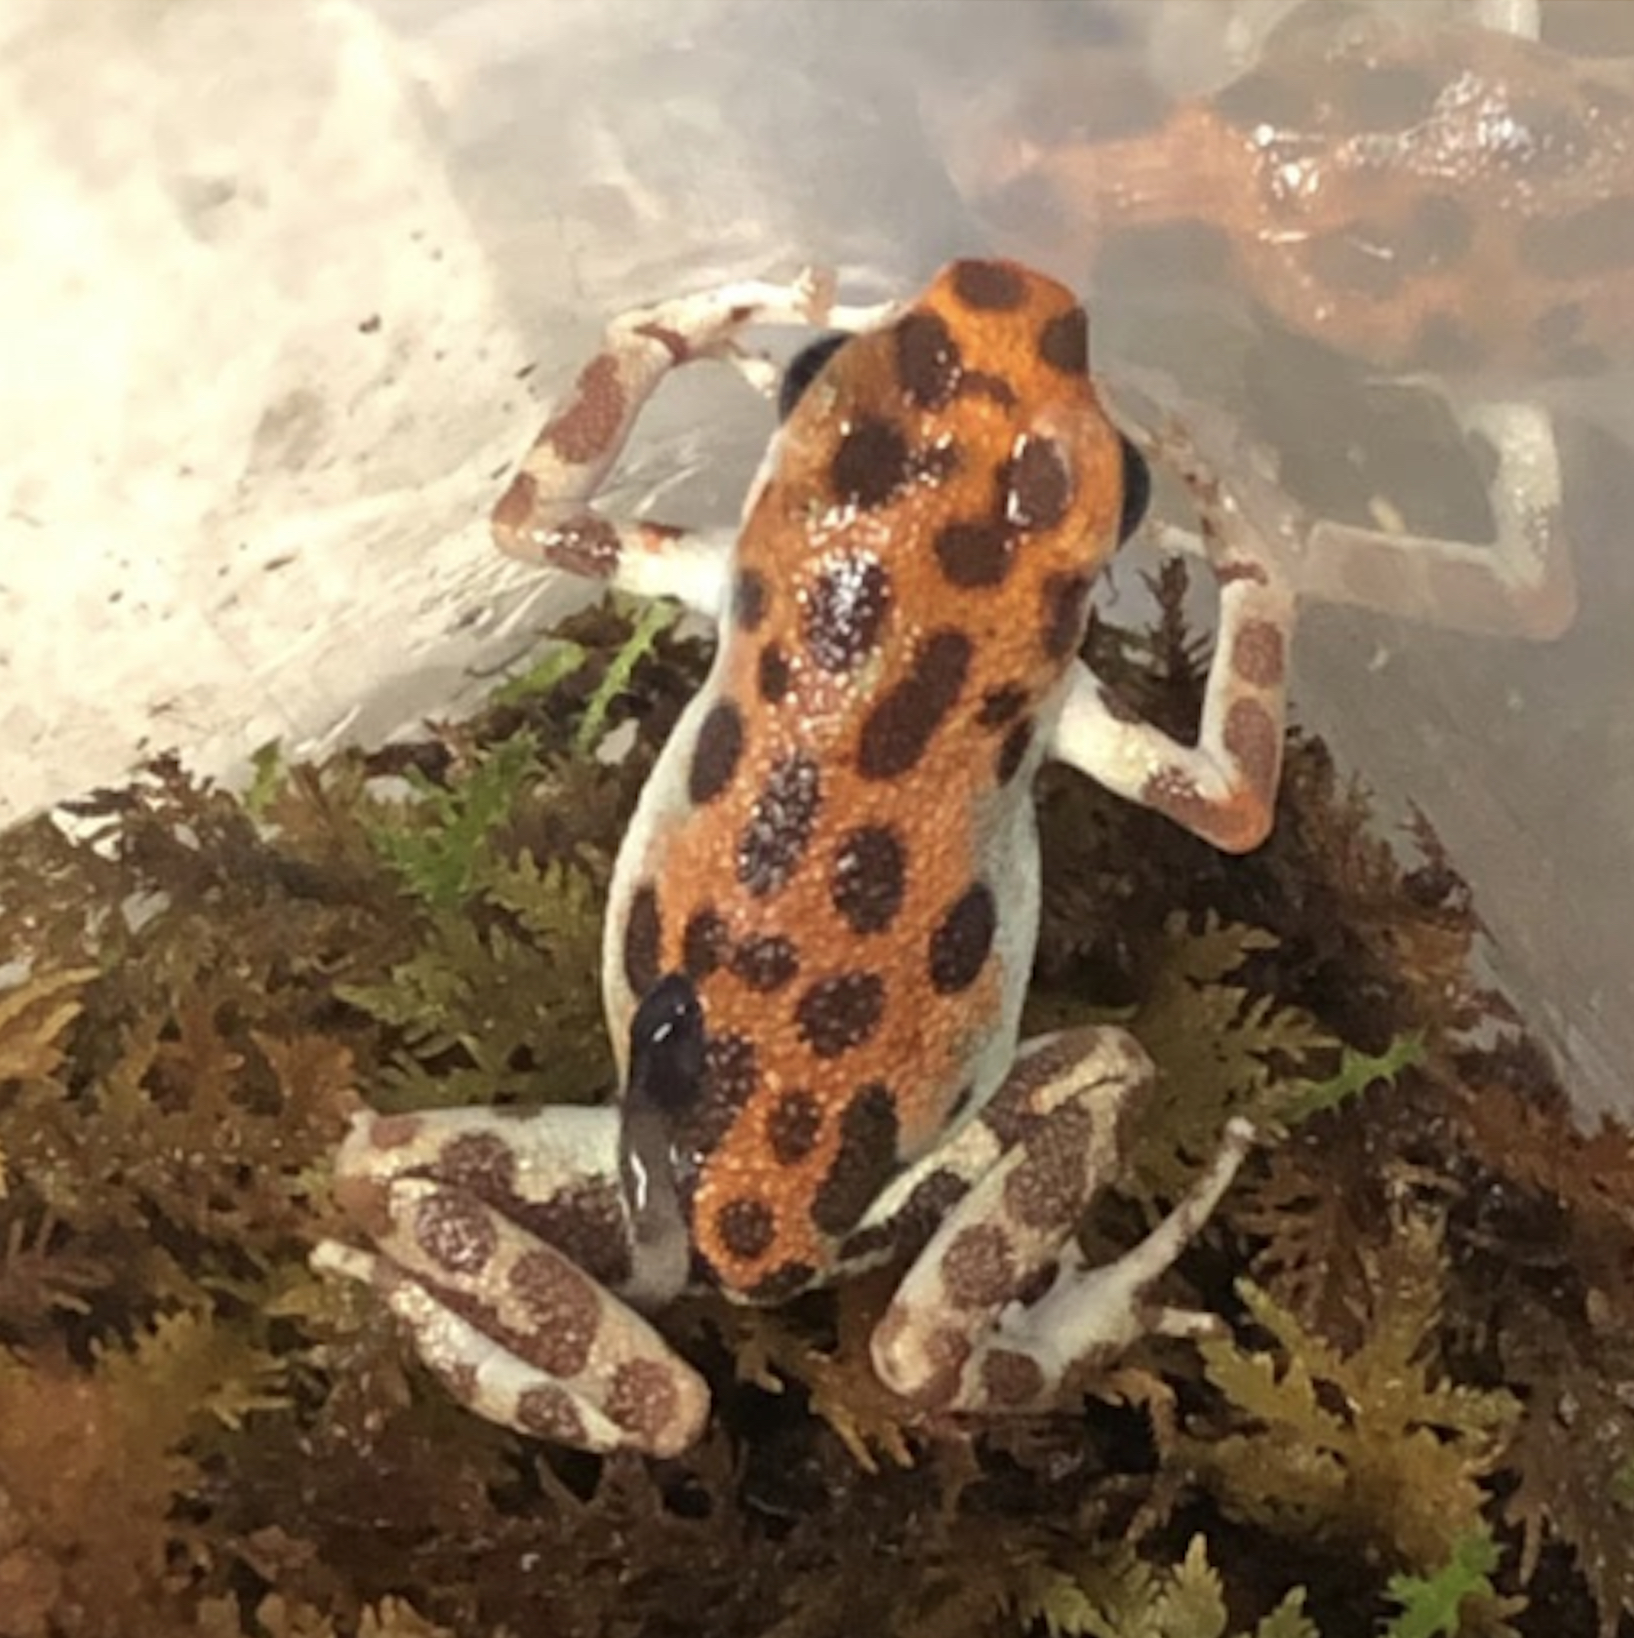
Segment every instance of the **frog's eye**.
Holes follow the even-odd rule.
[[[801,349],[789,363],[781,383],[778,400],[778,422],[786,421],[812,381],[828,361],[852,337],[843,331],[822,336]]]
[[[701,1006],[692,980],[676,972],[660,979],[641,1000],[631,1024],[627,1102],[672,1114],[693,1103],[702,1081],[705,1033]]]
[[[1129,539],[1140,526],[1147,512],[1151,493],[1151,481],[1149,467],[1144,457],[1128,438],[1120,433],[1123,473],[1123,496],[1118,538],[1120,545]]]

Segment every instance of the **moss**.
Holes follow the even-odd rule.
[[[1615,1634],[1634,1605],[1634,1144],[1619,1126],[1579,1132],[1564,1089],[1471,964],[1479,928],[1467,891],[1422,820],[1395,847],[1316,740],[1294,734],[1278,830],[1259,854],[1233,861],[1060,770],[1040,783],[1047,894],[1030,1026],[1109,1016],[1132,1024],[1164,1069],[1124,1190],[1085,1224],[1092,1245],[1123,1243],[1185,1185],[1228,1115],[1248,1113],[1269,1139],[1173,1282],[1175,1298],[1224,1313],[1232,1335],[1202,1348],[1151,1343],[1058,1416],[982,1427],[918,1424],[871,1378],[864,1340],[889,1291],[888,1273],[766,1315],[689,1300],[664,1324],[715,1385],[718,1409],[701,1447],[671,1464],[595,1459],[518,1440],[459,1412],[410,1360],[376,1302],[307,1272],[309,1245],[336,1226],[326,1162],[358,1097],[392,1107],[598,1097],[611,1071],[595,986],[599,916],[621,822],[706,660],[663,616],[582,615],[536,672],[502,690],[477,720],[433,728],[420,742],[292,766],[269,747],[245,796],[203,785],[171,760],[77,805],[72,830],[42,818],[0,837],[0,947],[28,976],[0,998],[0,1624],[19,1636],[496,1634],[1118,1634],[1120,1638],[1336,1638],[1389,1633]],[[1096,631],[1095,664],[1143,711],[1180,728],[1197,709],[1200,658],[1173,569],[1155,583],[1163,614],[1153,632]],[[632,748],[611,761],[591,749],[621,728]]]

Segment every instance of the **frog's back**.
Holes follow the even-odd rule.
[[[665,751],[619,861],[605,972],[615,1041],[639,997],[663,972],[685,971],[698,986],[709,1036],[705,1086],[679,1125],[680,1191],[702,1257],[723,1286],[772,1299],[813,1281],[895,1167],[923,1152],[961,1110],[989,1093],[1009,1061],[1036,928],[1036,859],[1029,791],[1040,730],[1080,642],[1094,574],[1116,540],[1122,504],[1122,449],[1088,378],[1086,316],[1065,288],[1003,262],[956,263],[890,325],[845,342],[802,395],[746,519],[714,670]]]

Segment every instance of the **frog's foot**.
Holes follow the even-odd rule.
[[[1072,1372],[1092,1370],[1112,1361],[1143,1334],[1199,1339],[1221,1335],[1225,1327],[1218,1315],[1153,1303],[1149,1289],[1168,1270],[1207,1221],[1229,1187],[1254,1140],[1254,1128],[1239,1118],[1228,1123],[1218,1150],[1189,1192],[1140,1243],[1110,1265],[1091,1268],[1074,1240],[1067,1243],[1056,1278],[1046,1294],[1003,1327],[995,1345],[1017,1349],[1039,1362],[1045,1383],[1053,1388]]]
[[[707,1386],[648,1323],[579,1263],[617,1274],[629,1231],[617,1187],[617,1122],[612,1110],[562,1110],[520,1119],[475,1110],[359,1119],[337,1159],[337,1198],[374,1249],[324,1241],[312,1253],[315,1268],[369,1284],[407,1327],[416,1353],[458,1399],[483,1417],[530,1435],[592,1451],[631,1449],[665,1458],[686,1449],[702,1434],[710,1407]]]
[[[1107,1267],[1088,1268],[1072,1237],[1088,1201],[1118,1172],[1121,1128],[1152,1075],[1150,1062],[1125,1031],[1101,1028],[1068,1032],[1026,1052],[988,1112],[952,1140],[949,1156],[924,1163],[943,1174],[974,1158],[982,1140],[1011,1140],[944,1221],[913,1264],[873,1337],[873,1364],[885,1385],[927,1411],[1002,1412],[1044,1408],[1059,1399],[1067,1382],[1107,1364],[1144,1334],[1201,1337],[1219,1328],[1213,1316],[1163,1306],[1151,1297],[1152,1288],[1201,1228],[1228,1187],[1253,1139],[1248,1122],[1230,1122],[1218,1152],[1190,1192],[1142,1242]]]
[[[755,324],[826,325],[845,330],[870,327],[889,314],[891,307],[839,307],[833,274],[810,268],[789,282],[741,281],[626,312],[607,325],[599,350],[581,369],[573,386],[541,430],[491,514],[494,538],[503,552],[526,561],[609,582],[637,596],[672,596],[712,618],[723,610],[731,540],[653,521],[615,521],[592,504],[649,399],[671,370],[702,359],[723,359],[761,391],[773,389],[779,371],[770,361],[740,346],[741,332]]]

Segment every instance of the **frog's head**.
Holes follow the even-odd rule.
[[[778,449],[749,513],[739,567],[770,585],[795,583],[802,610],[806,651],[819,670],[838,676],[868,668],[888,675],[904,668],[926,632],[952,626],[1001,665],[1016,688],[1035,700],[1045,694],[1079,646],[1095,572],[1141,517],[1147,489],[1145,467],[1104,411],[1088,372],[1088,319],[1066,287],[1011,262],[955,261],[884,327],[853,337],[825,337],[794,362],[785,393],[786,419]]]

